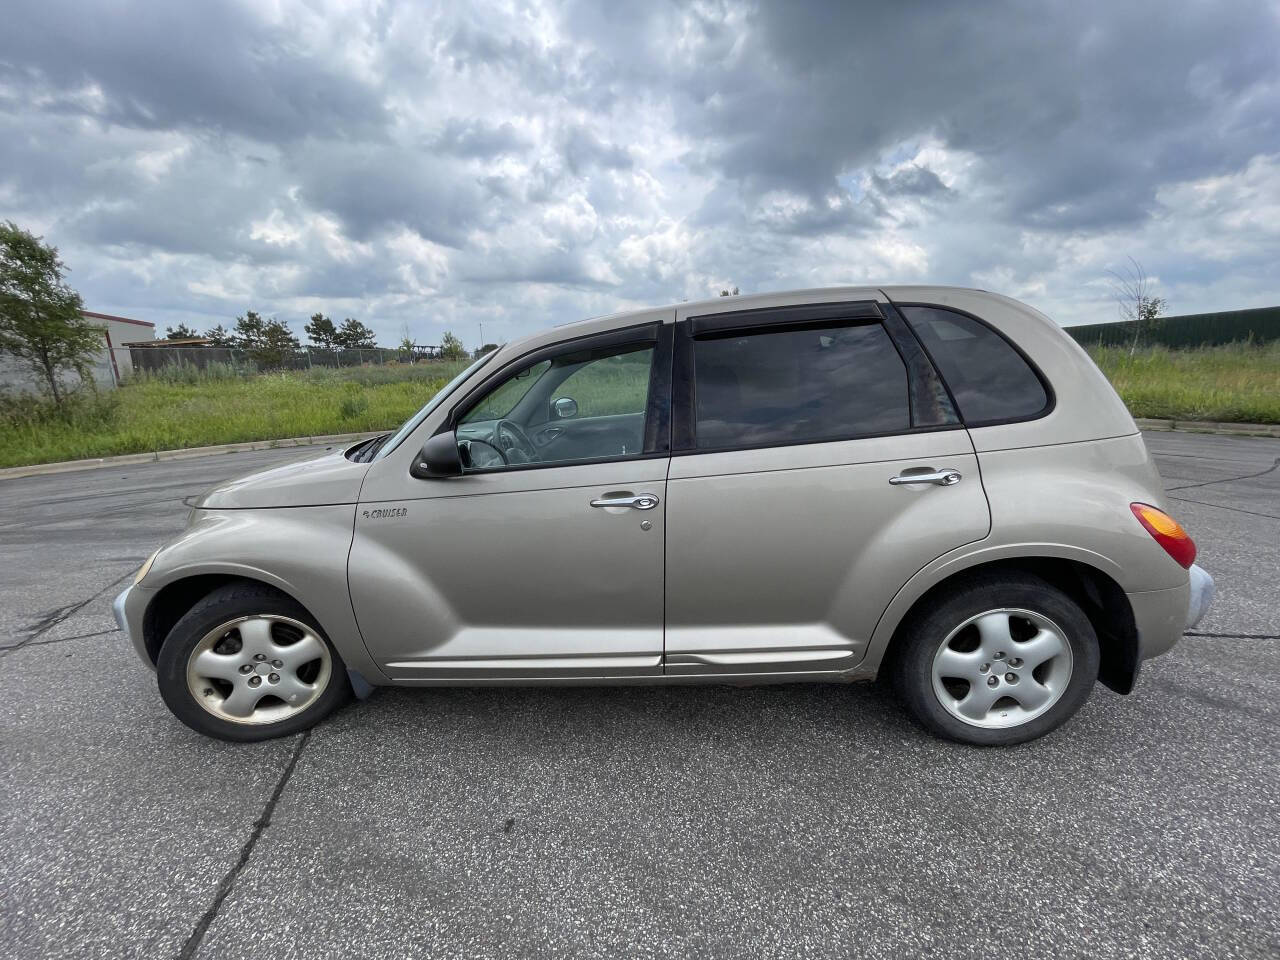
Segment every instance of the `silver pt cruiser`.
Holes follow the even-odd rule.
[[[396,432],[298,463],[261,471],[211,490],[192,511],[186,532],[151,557],[115,604],[116,614],[177,718],[207,735],[244,742],[295,733],[378,685],[843,682],[887,677],[910,712],[931,732],[977,745],[1012,744],[1044,735],[1075,714],[1098,679],[1120,694],[1133,689],[1142,661],[1165,653],[1210,605],[1214,581],[1195,563],[1195,544],[1166,510],[1161,481],[1131,416],[1087,355],[1053,322],[1024,304],[983,291],[937,287],[830,288],[682,304],[569,324],[510,343],[470,365]]]

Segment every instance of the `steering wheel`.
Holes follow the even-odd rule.
[[[520,425],[509,419],[500,419],[493,428],[493,435],[494,445],[502,450],[509,463],[511,451],[516,450],[523,454],[527,462],[536,462],[540,460],[536,447]]]

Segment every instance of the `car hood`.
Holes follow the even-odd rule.
[[[202,509],[240,509],[313,506],[352,503],[357,501],[362,481],[370,464],[353,462],[344,457],[346,447],[249,474],[214,487],[195,505]]]

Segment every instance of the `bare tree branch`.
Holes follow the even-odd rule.
[[[1122,321],[1133,323],[1130,347],[1130,356],[1134,355],[1144,336],[1150,334],[1159,325],[1161,316],[1166,306],[1165,300],[1152,294],[1152,285],[1141,263],[1130,255],[1129,264],[1123,274],[1113,270],[1107,271],[1112,280],[1113,293]]]

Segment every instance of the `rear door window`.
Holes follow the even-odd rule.
[[[902,360],[881,323],[854,322],[699,335],[693,342],[694,374],[695,445],[698,449],[788,444],[902,432],[911,427],[907,372]]]
[[[1037,373],[1010,343],[993,329],[967,315],[938,307],[899,305],[899,309],[922,342],[947,384],[967,426],[1031,419],[1045,412],[1049,402],[1047,390]]]

